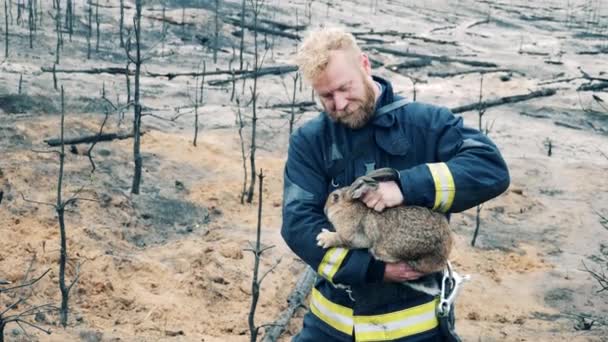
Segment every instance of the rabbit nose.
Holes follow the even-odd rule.
[[[324,207],[323,211],[325,215],[326,217],[327,215],[327,207]]]

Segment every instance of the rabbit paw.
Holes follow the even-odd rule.
[[[327,229],[324,228],[317,236],[317,245],[324,248],[328,248],[336,246],[339,244],[339,238],[337,233],[336,232],[332,232]]]

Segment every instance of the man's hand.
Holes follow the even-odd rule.
[[[404,282],[414,280],[420,278],[425,274],[416,271],[410,266],[404,262],[399,262],[397,263],[386,263],[384,277],[384,282]]]
[[[396,182],[392,181],[380,182],[376,190],[371,190],[365,193],[361,200],[363,202],[370,208],[374,209],[378,212],[382,212],[386,208],[394,207],[402,204],[404,200],[402,192]]]

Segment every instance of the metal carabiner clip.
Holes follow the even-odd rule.
[[[437,317],[447,317],[450,313],[450,311],[461,289],[461,284],[465,281],[470,280],[470,275],[461,276],[457,273],[452,271],[452,267],[449,261],[448,262],[442,280],[441,292],[440,297],[440,301],[437,308]]]

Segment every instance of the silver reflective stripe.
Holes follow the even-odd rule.
[[[463,140],[463,144],[461,146],[460,151],[473,147],[489,147],[488,145],[478,141],[469,138]]]
[[[339,247],[335,247],[329,249],[326,253],[319,267],[318,273],[322,276],[330,281],[333,281],[333,277],[337,272],[349,250]]]
[[[315,306],[319,311],[322,315],[327,317],[334,321],[336,321],[341,324],[348,326],[353,326],[353,318],[346,316],[340,314],[332,311],[328,308],[327,308],[319,301],[313,296],[311,304]]]
[[[435,199],[433,209],[446,213],[452,207],[455,194],[455,186],[453,177],[446,163],[429,163],[427,165],[432,176],[435,187]]]
[[[313,288],[311,298],[310,309],[315,316],[333,328],[347,335],[352,335],[354,319],[353,318],[353,309],[334,303],[325,298],[316,288]]]
[[[314,195],[310,192],[302,188],[296,184],[292,182],[286,175],[285,177],[284,202],[285,206],[295,201],[310,201],[314,200]]]
[[[374,332],[378,332],[391,331],[405,328],[416,325],[435,319],[435,311],[430,311],[425,313],[418,315],[406,318],[402,320],[379,324],[355,324],[355,329],[356,333]]]

